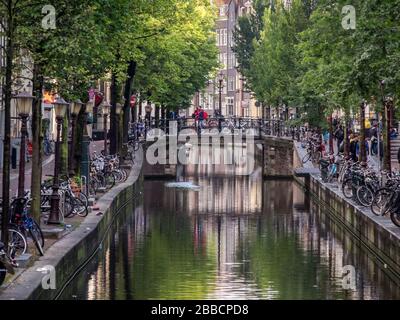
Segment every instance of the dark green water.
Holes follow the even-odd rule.
[[[292,181],[263,181],[257,171],[251,176],[217,176],[187,177],[184,181],[192,181],[201,187],[198,191],[167,188],[164,181],[145,181],[143,202],[132,212],[126,212],[115,225],[100,253],[76,278],[66,289],[62,298],[67,299],[399,299],[400,289],[367,255],[352,238],[328,220],[321,209],[314,205],[305,203],[302,191]],[[356,273],[356,286],[354,290],[343,289],[343,269],[344,265],[354,265]]]

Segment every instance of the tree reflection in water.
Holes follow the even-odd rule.
[[[76,295],[78,299],[283,299],[391,299],[400,297],[398,286],[388,278],[358,246],[352,238],[328,220],[321,209],[314,205],[307,211],[304,202],[304,193],[291,181],[263,181],[259,172],[252,176],[208,175],[199,177],[194,174],[184,179],[202,187],[199,192],[165,187],[165,181],[146,181],[144,187],[144,202],[134,210],[123,215],[115,226],[102,253],[92,263],[69,287],[65,293],[64,299]],[[357,273],[357,289],[352,291],[342,289],[342,267],[349,264],[355,266]]]

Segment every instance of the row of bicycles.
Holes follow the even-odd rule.
[[[351,159],[347,159],[341,154],[335,157],[334,155],[326,155],[325,146],[322,142],[321,135],[317,133],[313,133],[306,137],[305,135],[301,141],[301,146],[306,149],[306,153],[302,159],[303,164],[310,161],[315,165],[319,165],[322,180],[328,183],[337,182],[341,188],[343,195],[348,199],[352,199],[361,206],[370,208],[373,214],[377,216],[389,216],[394,225],[400,228],[400,173],[389,172],[385,171],[378,172],[372,168],[370,164],[362,164]]]
[[[94,154],[91,162],[90,179],[88,186],[88,193],[82,188],[76,188],[76,184],[67,176],[61,176],[59,184],[60,204],[60,215],[64,218],[70,218],[75,216],[86,217],[89,211],[89,194],[94,195],[101,190],[106,191],[111,188],[117,183],[126,181],[128,176],[128,172],[120,166],[120,158],[116,155]],[[44,255],[44,250],[45,240],[40,226],[33,218],[31,212],[31,195],[28,190],[23,197],[17,197],[13,199],[10,204],[10,215],[7,253],[4,249],[4,244],[0,242],[0,286],[4,279],[6,272],[11,272],[16,265],[16,258],[28,252],[28,244],[33,243],[39,255]],[[53,181],[49,179],[41,184],[41,211],[45,221],[50,213]]]
[[[128,171],[120,166],[120,159],[118,155],[110,155],[98,154],[94,151],[93,157],[90,168],[90,175],[89,192],[94,195],[101,190],[106,191],[112,188],[116,183],[125,182],[128,176]]]
[[[400,173],[389,172],[385,171],[378,172],[368,165],[363,165],[359,162],[355,162],[350,159],[346,159],[341,155],[336,157],[331,156],[327,159],[321,159],[320,163],[320,167],[322,174],[323,181],[330,183],[336,181],[341,187],[342,192],[345,198],[354,200],[360,206],[370,208],[372,213],[378,216],[389,216],[394,225],[400,228]],[[325,162],[325,168],[322,167]]]
[[[343,160],[338,173],[338,181],[341,185],[344,196],[349,199],[354,199],[360,205],[366,207],[370,207],[372,213],[378,216],[390,216],[392,222],[398,227],[400,227],[400,174],[396,173],[383,171],[379,173],[367,166],[363,166],[358,162],[354,162],[350,160]]]
[[[306,149],[306,153],[301,160],[303,164],[308,163],[306,162],[310,161],[314,164],[319,164],[319,162],[322,158],[323,155],[325,151],[325,147],[323,143],[322,144],[322,140],[318,134],[313,134],[309,139],[305,139],[301,142],[301,146]]]

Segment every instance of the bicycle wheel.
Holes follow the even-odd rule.
[[[36,234],[36,238],[38,239],[41,246],[43,249],[45,242],[44,237],[41,229],[39,225],[36,221],[32,219],[32,226],[31,230]]]
[[[123,176],[121,172],[119,171],[121,170],[116,170],[111,173],[114,176],[116,184],[117,183],[119,183],[123,181]]]
[[[98,185],[98,188],[106,188],[106,181],[105,177],[103,173],[99,172],[100,173],[97,173],[96,177]]]
[[[5,279],[5,278],[7,271],[4,264],[0,261],[0,286],[2,285]]]
[[[81,192],[79,194],[79,199],[83,202],[86,207],[88,207],[89,202],[88,199],[87,195],[85,193]]]
[[[42,247],[41,241],[38,237],[37,230],[29,229],[29,233],[40,255],[43,256],[44,254],[43,245]]]
[[[65,196],[64,207],[64,218],[68,218],[73,216],[74,214],[74,207],[72,197],[66,194]]]
[[[352,180],[353,179],[349,178],[345,180],[342,185],[342,192],[346,198],[351,199],[353,196]]]
[[[95,195],[99,187],[97,179],[95,177],[91,177],[89,185],[89,191],[91,195]]]
[[[110,189],[115,185],[116,179],[115,181],[115,176],[111,173],[107,172],[104,176],[105,180],[105,187],[106,189]]]
[[[382,209],[385,205],[386,202],[389,201],[392,191],[387,188],[383,188],[376,191],[373,199],[371,205],[371,209],[372,213],[378,216],[382,216]]]
[[[394,209],[396,210],[391,210],[390,217],[393,223],[398,227],[400,227],[400,212],[399,208]]]
[[[122,182],[125,182],[126,181],[128,177],[128,173],[126,169],[121,169],[123,168],[119,169],[120,170],[123,177],[122,180]]]
[[[72,198],[73,208],[73,213],[78,215],[82,217],[86,217],[88,214],[88,209],[83,202],[83,201],[78,198]]]
[[[309,151],[302,159],[302,163],[304,164],[308,162],[310,159],[312,155]]]
[[[365,185],[358,187],[356,193],[357,199],[362,206],[366,207],[371,206],[374,197],[372,191],[368,189]]]
[[[26,239],[24,235],[18,231],[14,229],[9,229],[9,236],[8,255],[13,259],[26,253],[27,249],[27,243]]]

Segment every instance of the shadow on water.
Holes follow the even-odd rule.
[[[134,211],[123,214],[112,228],[106,243],[99,254],[76,278],[63,293],[63,299],[386,299],[400,299],[400,290],[355,242],[353,238],[327,219],[322,209],[312,203],[309,210],[305,210],[303,193],[293,181],[263,181],[259,167],[249,176],[238,176],[207,173],[197,174],[199,168],[187,167],[185,180],[199,186],[199,190],[168,188],[165,181],[144,181],[144,196]],[[347,265],[355,266],[356,276],[354,290],[343,289],[343,267]]]

